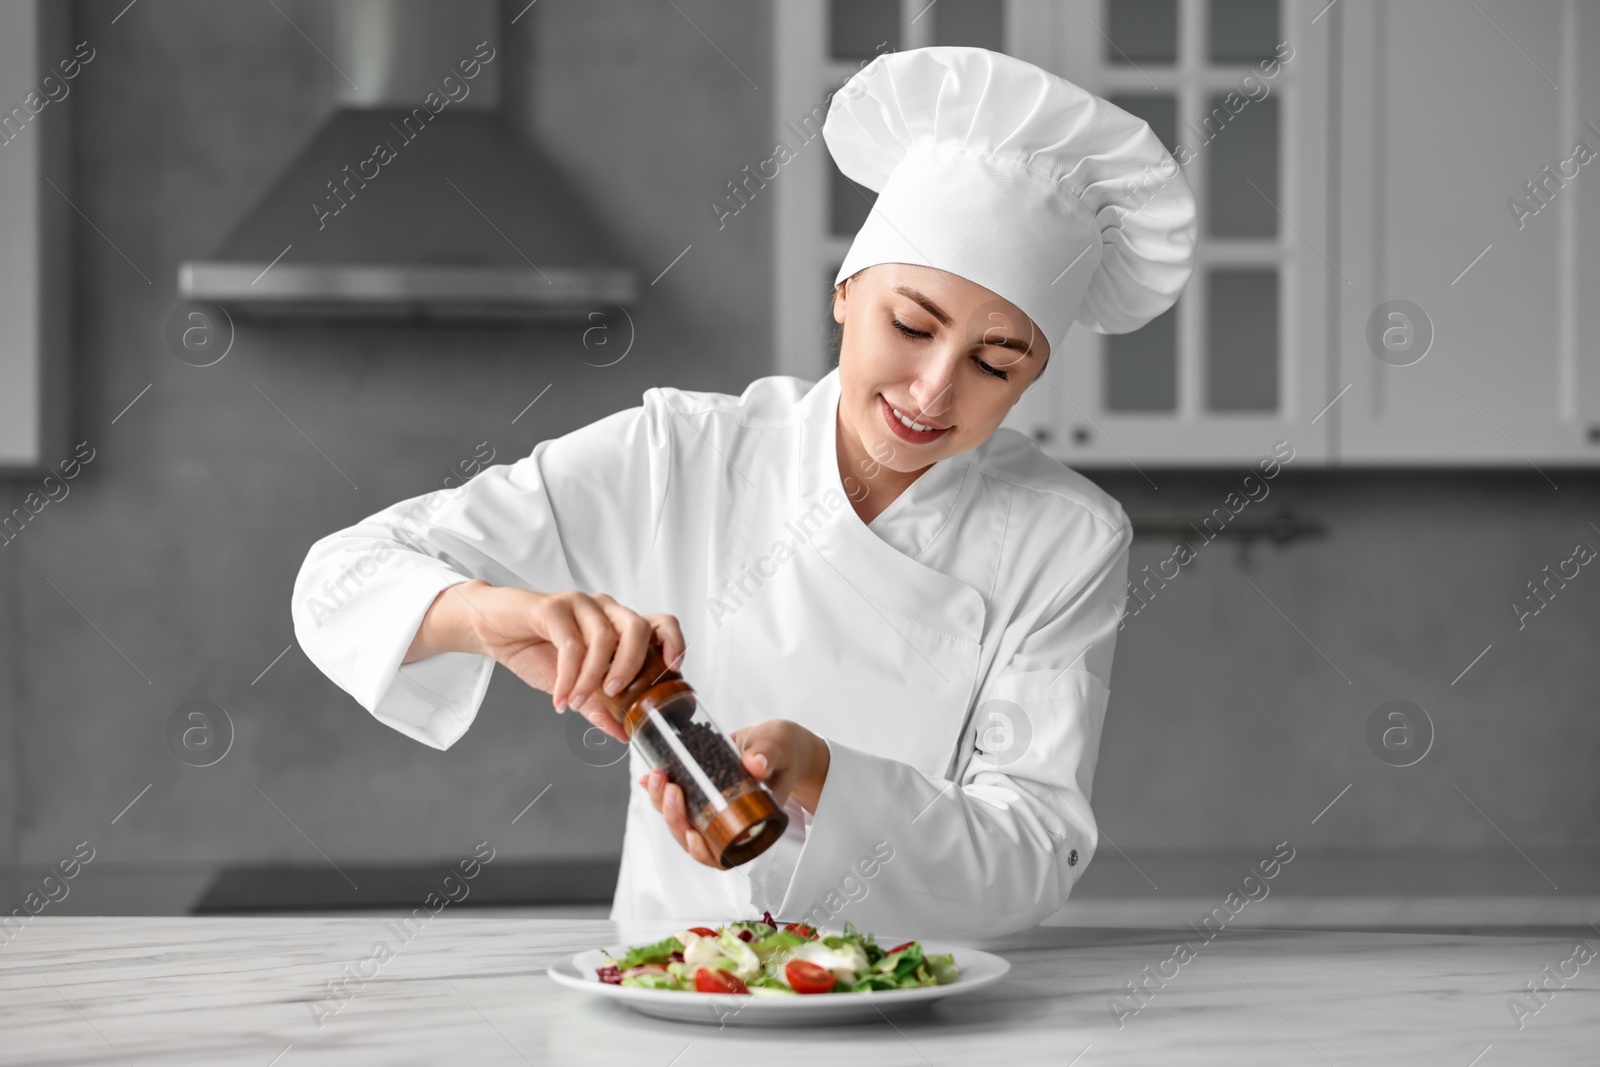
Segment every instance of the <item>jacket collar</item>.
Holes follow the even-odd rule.
[[[840,376],[837,366],[817,382],[797,404],[801,414],[801,452],[800,503],[803,508],[818,502],[843,502],[842,508],[812,535],[809,543],[856,590],[934,628],[979,643],[986,609],[982,595],[975,588],[917,561],[957,509],[971,505],[978,483],[971,450],[940,460],[927,470],[868,527],[851,507],[839,472],[837,428]],[[973,546],[974,551],[989,551],[991,546]]]

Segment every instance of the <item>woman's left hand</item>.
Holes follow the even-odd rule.
[[[736,731],[730,736],[741,751],[743,765],[750,774],[765,784],[781,806],[792,795],[808,811],[814,813],[827,777],[830,760],[828,747],[824,739],[793,721],[777,719]],[[666,781],[665,771],[655,769],[638,780],[647,791],[656,810],[662,813],[672,836],[698,863],[721,870],[710,848],[689,817],[680,787]]]

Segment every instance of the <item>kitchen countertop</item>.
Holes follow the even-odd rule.
[[[973,1064],[1287,1064],[1400,1063],[1456,1067],[1600,1062],[1600,958],[1573,965],[1576,938],[1225,929],[1208,943],[1192,931],[1043,928],[981,945],[1010,959],[1014,969],[1000,984],[927,1010],[847,1027],[769,1031],[657,1021],[556,985],[543,972],[550,963],[579,951],[659,936],[658,928],[626,929],[605,921],[443,915],[415,927],[408,938],[386,917],[34,917],[0,945],[0,1064],[232,1064],[285,1067],[319,1064],[697,1064]],[[1507,1000],[1528,982],[1578,968],[1578,974],[1539,1001],[1528,997],[1520,1030]],[[1148,967],[1172,976],[1139,1005],[1124,988]],[[1194,955],[1180,964],[1165,963],[1185,933]],[[1108,1004],[1123,995],[1121,1026]]]

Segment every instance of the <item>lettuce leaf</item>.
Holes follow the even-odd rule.
[[[625,955],[614,960],[621,972],[646,963],[669,963],[672,952],[682,952],[684,946],[674,935],[659,942],[629,949]]]

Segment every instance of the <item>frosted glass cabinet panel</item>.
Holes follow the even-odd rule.
[[[938,6],[926,12],[934,19],[932,44],[979,47],[1001,52],[1006,52],[1005,0],[939,0]]]
[[[1215,145],[1208,145],[1209,157],[1206,178],[1207,198],[1204,211],[1205,235],[1211,238],[1242,237],[1276,238],[1279,234],[1280,220],[1277,206],[1281,199],[1279,184],[1282,167],[1282,143],[1278,101],[1269,96],[1235,110],[1226,94],[1214,94],[1207,100],[1202,126],[1207,136],[1214,137]]]
[[[899,0],[829,0],[828,10],[829,58],[836,60],[869,59],[876,55],[879,44],[887,44],[888,48],[897,51],[902,49],[900,31],[901,21]]]
[[[1175,412],[1177,407],[1177,329],[1178,309],[1174,307],[1156,318],[1139,330],[1106,338],[1106,349],[1103,406],[1107,412]]]
[[[1257,411],[1270,413],[1276,410],[1279,395],[1278,318],[1280,303],[1278,293],[1278,270],[1245,269],[1219,269],[1209,272],[1207,290],[1210,303],[1206,311],[1206,410],[1216,412]]]
[[[1176,62],[1178,51],[1178,0],[1125,0],[1109,6],[1102,21],[1106,49],[1105,62],[1116,65],[1135,66],[1142,64],[1171,64]]]
[[[1278,0],[1211,0],[1208,15],[1209,24],[1207,58],[1214,63],[1249,63],[1274,58],[1277,44],[1282,40]]]

